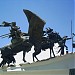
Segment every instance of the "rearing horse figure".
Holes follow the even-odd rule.
[[[51,51],[52,51],[54,58],[55,56],[53,49],[54,43],[58,43],[60,39],[61,40],[62,39],[58,33],[53,31],[53,29],[49,28],[45,28],[48,30],[44,31],[44,32],[47,37],[44,37],[45,40],[42,42],[42,50],[44,50],[50,48],[50,59],[52,56],[51,55]]]
[[[38,58],[35,56],[38,55],[41,51],[41,46],[43,33],[43,28],[45,24],[45,20],[44,22],[42,19],[32,12],[28,10],[23,10],[25,14],[27,17],[29,24],[29,29],[28,33],[29,37],[29,41],[33,44],[31,45],[34,45],[34,48],[35,52],[33,54],[33,62],[35,57],[38,61]]]
[[[45,37],[42,36],[42,41],[41,42],[39,41],[36,42],[38,43],[34,42],[34,48],[35,52],[33,54],[33,62],[34,60],[34,56],[37,60],[38,61],[39,61],[37,57],[35,56],[37,55],[42,52],[41,51],[41,50],[45,50],[44,51],[49,48],[50,50],[50,58],[52,58],[51,53],[52,51],[54,58],[55,56],[53,49],[54,43],[58,43],[59,41],[60,39],[61,41],[61,38],[59,34],[55,32],[53,32],[53,29],[49,28],[48,32],[46,31],[44,31],[45,35],[48,35]],[[34,37],[34,39],[33,42],[35,39]]]
[[[29,31],[28,32],[29,36],[29,40],[34,46],[35,53],[34,51],[33,56],[33,62],[35,57],[38,61],[38,58],[35,56],[37,55],[41,52],[41,48],[43,50],[50,48],[50,58],[51,56],[51,49],[55,58],[55,55],[53,49],[54,43],[57,43],[61,38],[59,34],[58,33],[54,33],[52,29],[47,29],[49,30],[44,32],[47,34],[47,37],[43,37],[43,29],[45,22],[35,14],[28,10],[23,10],[27,17],[29,24]]]

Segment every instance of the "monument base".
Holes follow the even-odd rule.
[[[18,71],[8,72],[4,72],[0,73],[0,75],[69,75],[69,70],[64,70],[66,69],[62,70],[59,69],[55,70],[57,69],[53,70],[35,70],[23,71]]]
[[[7,67],[5,68],[0,68],[0,75],[75,75],[75,53],[71,54],[69,54],[62,56],[54,58],[47,60],[45,60],[33,63],[29,64],[30,63],[26,64],[20,64],[20,67],[12,67],[8,68],[12,71],[8,72],[6,71],[8,71]],[[21,69],[17,71],[16,70],[16,69]],[[14,70],[15,68],[15,72]]]

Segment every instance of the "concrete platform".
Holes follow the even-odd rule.
[[[50,59],[37,62],[30,64],[20,64],[20,67],[10,67],[9,69],[13,70],[9,72],[7,72],[7,67],[1,68],[0,69],[0,75],[75,75],[75,53],[71,54],[69,54],[62,56]],[[20,69],[20,71],[12,71],[15,69]]]
[[[62,56],[54,58],[48,60],[37,62],[30,64],[19,64],[21,65],[21,69],[30,70],[45,70],[58,69],[70,69],[75,68],[75,53],[73,54],[69,54]]]
[[[0,73],[0,75],[69,75],[69,70],[64,70],[66,69],[62,70],[56,69],[58,70],[35,70],[23,71],[18,71],[14,72],[16,71],[12,72],[4,72]]]

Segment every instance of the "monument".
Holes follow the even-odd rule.
[[[1,48],[0,48],[2,56],[0,57],[3,59],[0,64],[0,67],[2,67],[2,70],[1,75],[10,74],[16,75],[16,73],[20,75],[22,74],[31,75],[29,74],[34,75],[32,74],[38,75],[36,74],[41,75],[41,74],[46,75],[50,75],[50,73],[52,73],[55,75],[57,74],[55,74],[53,72],[53,69],[55,73],[59,74],[60,72],[66,75],[70,74],[71,75],[72,75],[75,69],[72,68],[75,68],[74,62],[75,58],[73,57],[75,57],[75,53],[71,55],[72,54],[66,55],[63,57],[57,57],[55,56],[53,48],[54,44],[54,43],[58,43],[60,47],[59,53],[61,50],[61,55],[64,55],[64,48],[65,46],[67,50],[68,48],[65,44],[66,40],[70,39],[72,38],[68,38],[68,36],[61,37],[59,34],[60,33],[54,32],[54,30],[53,29],[49,27],[50,28],[46,28],[45,32],[43,29],[45,24],[45,21],[43,20],[38,16],[29,10],[22,9],[25,14],[28,20],[29,26],[28,33],[22,32],[18,26],[17,27],[16,22],[11,22],[11,23],[4,21],[2,25],[0,25],[0,27],[9,27],[11,28],[10,33],[3,35],[0,36],[0,37],[4,38],[7,37],[12,38],[11,40],[11,44],[5,46]],[[7,62],[9,68],[11,62],[15,63],[16,61],[14,57],[16,54],[22,51],[23,51],[23,61],[26,62],[25,57],[26,52],[29,52],[31,49],[33,45],[34,47],[35,52],[33,54],[33,61],[35,62],[34,58],[36,58],[38,62],[30,64],[20,64],[21,72],[15,72],[11,73],[13,72],[8,73],[8,72],[3,73],[4,70],[7,70],[7,67],[3,69],[3,67]],[[49,48],[50,50],[50,58],[46,60],[40,61],[39,60],[37,57],[37,56],[41,51],[42,50],[46,51],[45,50]],[[68,63],[66,60],[70,58],[71,62],[68,60]],[[69,69],[72,69],[73,71],[72,73],[71,72]],[[51,56],[51,51],[53,54],[53,56]],[[72,65],[70,66],[69,67],[69,62]],[[16,68],[18,67],[12,67],[12,69]],[[56,62],[55,64],[51,64],[54,62]],[[61,66],[64,65],[63,64],[68,66]],[[25,37],[29,37],[30,38],[25,38]],[[63,63],[61,62],[63,59]],[[25,72],[22,71],[24,70]],[[60,64],[60,68],[59,66]]]

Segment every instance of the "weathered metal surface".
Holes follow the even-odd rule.
[[[29,24],[29,28],[28,33],[30,37],[30,39],[34,39],[34,41],[38,41],[37,40],[41,42],[41,40],[43,33],[43,28],[45,24],[45,21],[43,20],[35,14],[28,10],[23,10],[27,17]]]

